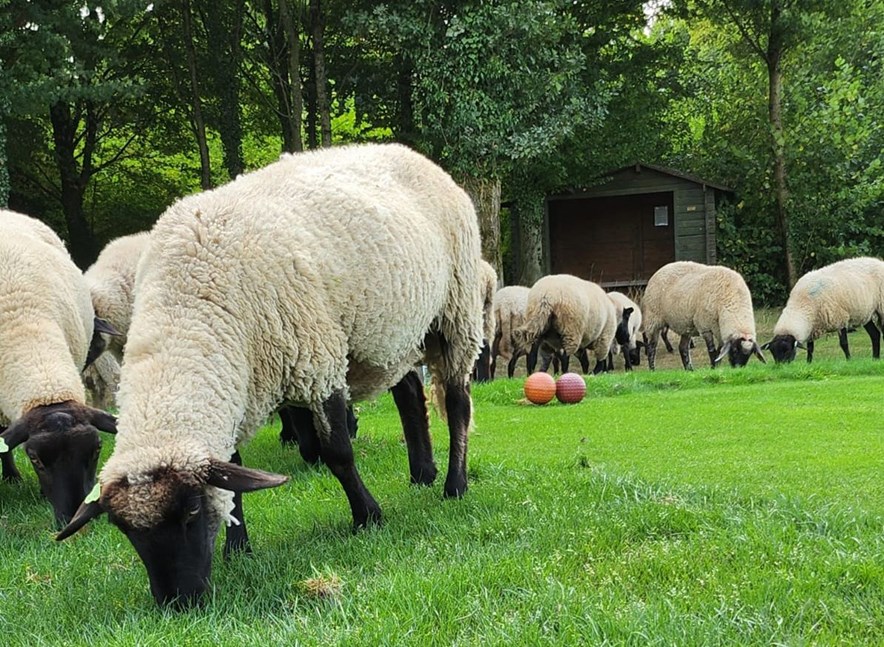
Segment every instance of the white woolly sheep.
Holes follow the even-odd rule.
[[[120,433],[113,453],[100,473],[100,498],[86,502],[58,538],[62,540],[103,511],[126,534],[146,566],[156,602],[188,605],[198,600],[208,584],[214,539],[223,520],[242,523],[240,492],[281,485],[287,478],[236,465],[237,450],[281,403],[292,404],[297,412],[309,412],[319,436],[323,460],[344,487],[356,527],[379,520],[382,512],[357,473],[346,425],[346,405],[410,383],[414,365],[423,359],[437,384],[442,384],[451,439],[445,496],[462,496],[466,489],[467,433],[471,418],[469,376],[482,340],[482,296],[478,224],[470,198],[437,165],[401,145],[365,145],[333,148],[290,156],[219,188],[178,201],[159,218],[137,272],[135,305],[118,396]],[[422,421],[408,411],[406,434],[418,432],[429,447],[425,407]]]
[[[848,329],[863,326],[871,337],[873,358],[880,358],[881,333],[884,329],[884,260],[868,257],[861,257],[839,261],[801,276],[791,292],[788,301],[774,328],[774,338],[761,348],[770,350],[777,363],[794,360],[796,348],[806,348],[808,363],[813,360],[814,340],[824,333],[838,331],[840,345],[846,358],[850,358],[847,336]]]
[[[80,377],[95,324],[87,287],[80,271],[74,264],[58,236],[42,222],[12,211],[0,211],[0,358],[0,419],[11,424],[0,433],[0,457],[4,480],[21,480],[11,451],[22,443],[35,471],[42,491],[53,507],[56,523],[67,523],[94,482],[100,442],[96,429],[115,432],[114,418],[85,405],[85,392]]]
[[[625,370],[631,370],[632,366],[640,364],[640,345],[644,345],[638,341],[638,333],[642,328],[642,313],[638,305],[626,295],[617,291],[607,292],[608,298],[614,303],[617,326],[608,359],[608,370],[613,370],[613,355],[622,352],[624,357]]]
[[[537,359],[537,348],[533,347],[526,352],[516,343],[515,332],[524,322],[530,288],[523,286],[513,285],[500,288],[495,294],[493,300],[493,315],[496,326],[496,331],[491,350],[491,358],[490,377],[495,378],[497,358],[501,357],[507,361],[507,375],[510,379],[514,376],[516,362],[521,356],[526,356],[526,370],[529,375],[534,371]]]
[[[517,331],[517,340],[521,348],[526,349],[540,341],[540,353],[543,359],[540,370],[545,372],[554,353],[562,352],[562,372],[568,371],[568,356],[576,353],[585,374],[589,369],[586,349],[592,350],[597,360],[593,373],[597,373],[607,370],[607,358],[617,325],[614,306],[601,287],[596,284],[568,274],[560,274],[542,277],[530,288],[524,323]]]
[[[692,370],[690,352],[691,336],[699,334],[704,338],[712,367],[717,365],[727,355],[732,366],[744,366],[752,353],[765,362],[756,339],[755,322],[750,291],[740,274],[724,266],[711,266],[689,261],[678,261],[663,266],[649,279],[642,302],[649,368],[654,371],[657,340],[661,331],[667,326],[681,336],[679,350],[685,370]]]

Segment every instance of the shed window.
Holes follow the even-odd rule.
[[[669,226],[669,219],[668,206],[656,206],[654,209],[654,222],[655,226]]]

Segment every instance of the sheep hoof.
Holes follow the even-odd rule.
[[[367,509],[365,515],[358,519],[354,517],[353,529],[354,533],[369,526],[369,525],[378,526],[382,525],[382,513],[380,507],[375,504],[375,506]]]
[[[430,465],[419,468],[411,473],[411,484],[418,485],[428,486],[433,484],[437,476],[437,469],[435,465],[429,464]]]
[[[460,498],[464,496],[468,488],[465,476],[455,477],[449,476],[445,484],[443,495],[446,498]]]

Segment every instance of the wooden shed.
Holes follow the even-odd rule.
[[[677,171],[647,164],[635,164],[604,173],[597,184],[587,188],[547,197],[544,230],[544,256],[547,273],[569,273],[599,283],[604,287],[643,286],[654,272],[667,263],[678,260],[690,260],[710,264],[716,263],[716,206],[721,197],[732,192],[723,186]]]

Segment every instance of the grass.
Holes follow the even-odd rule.
[[[247,464],[292,475],[286,487],[246,495],[245,506],[256,554],[222,562],[219,549],[213,574],[214,592],[205,608],[177,614],[155,609],[143,568],[123,535],[103,520],[61,545],[52,540],[50,508],[40,499],[36,478],[18,451],[24,484],[0,484],[0,632],[5,645],[150,645],[335,644],[339,645],[784,644],[884,644],[884,423],[881,416],[884,364],[864,358],[858,334],[854,359],[848,363],[818,343],[819,361],[772,367],[753,362],[744,369],[618,373],[588,378],[588,395],[581,404],[534,406],[523,401],[519,378],[474,386],[476,428],[470,438],[470,491],[462,501],[442,500],[441,481],[429,489],[410,486],[398,417],[389,395],[359,407],[360,433],[354,444],[361,473],[385,511],[386,524],[353,535],[344,493],[325,469],[305,467],[295,449],[280,448],[275,425],[268,426],[243,452]],[[434,416],[437,463],[445,466],[448,439]]]

